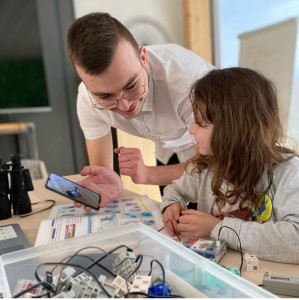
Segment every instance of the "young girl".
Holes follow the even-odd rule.
[[[230,248],[240,249],[237,233],[240,239],[243,251],[263,259],[289,263],[299,263],[299,158],[294,151],[281,145],[282,131],[279,115],[275,89],[271,82],[255,71],[244,68],[229,68],[220,70],[213,70],[195,83],[191,90],[190,96],[196,121],[190,127],[189,132],[193,135],[197,153],[190,161],[183,176],[165,188],[161,206],[164,222],[170,235],[174,236],[174,228],[180,235],[207,238],[218,238],[219,229],[223,226],[230,227],[221,229],[220,238],[226,240]],[[197,203],[197,210],[187,210],[188,202]]]

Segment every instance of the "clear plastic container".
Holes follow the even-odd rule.
[[[34,272],[39,264],[47,262],[60,262],[66,257],[72,255],[81,248],[88,247],[100,247],[107,251],[109,251],[115,247],[123,244],[129,247],[134,251],[135,255],[142,254],[144,258],[139,270],[142,275],[147,275],[150,269],[150,262],[153,258],[157,260],[164,266],[166,283],[175,288],[175,293],[188,298],[198,298],[202,297],[219,298],[275,298],[276,296],[240,277],[211,261],[187,249],[182,245],[176,242],[164,235],[142,224],[132,224],[113,229],[104,231],[47,245],[29,248],[0,256],[0,288],[5,298],[9,298],[13,296],[15,292],[15,288],[19,279],[35,280]],[[161,270],[157,264],[153,270],[159,277],[161,274]]]

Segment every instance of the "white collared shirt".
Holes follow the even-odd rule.
[[[171,156],[176,152],[180,162],[184,162],[195,154],[194,148],[188,128],[193,121],[192,106],[189,97],[190,90],[193,83],[214,67],[194,53],[178,45],[172,44],[166,44],[164,45],[155,45],[146,47],[148,60],[150,65],[149,76],[149,90],[141,111],[137,117],[131,119],[127,119],[116,113],[106,110],[101,111],[97,109],[92,108],[86,89],[82,82],[79,86],[77,105],[77,110],[80,124],[86,139],[97,139],[109,133],[111,126],[133,135],[149,139],[155,142],[156,148],[156,156],[162,163],[166,164]]]

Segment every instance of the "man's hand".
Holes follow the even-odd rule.
[[[167,230],[170,235],[170,236],[174,236],[175,234],[174,228],[177,232],[177,226],[181,211],[183,210],[183,207],[177,203],[174,203],[166,208],[163,215],[163,222],[166,227]]]
[[[183,237],[188,236],[198,237],[205,238],[209,238],[211,233],[214,228],[221,220],[209,214],[191,209],[189,210],[182,210],[182,215],[179,219],[179,223],[177,226],[178,231]]]
[[[80,173],[81,176],[89,176],[78,182],[77,183],[83,186],[100,194],[101,198],[100,208],[104,207],[110,202],[116,199],[123,190],[122,182],[120,177],[117,173],[112,170],[108,168],[97,166],[85,166]],[[81,204],[77,203],[76,204],[77,207],[81,207]],[[86,207],[86,211],[90,211],[90,208]]]
[[[119,159],[119,166],[120,172],[122,175],[126,175],[131,177],[133,182],[136,183],[140,184],[144,184],[148,183],[149,171],[150,167],[144,165],[143,159],[142,156],[140,149],[136,148],[130,148],[121,147],[114,149],[115,153],[119,154],[118,161]]]

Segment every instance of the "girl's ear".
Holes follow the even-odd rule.
[[[142,63],[146,70],[150,69],[149,68],[149,63],[148,61],[146,48],[143,46],[141,46],[140,49],[140,59]]]

